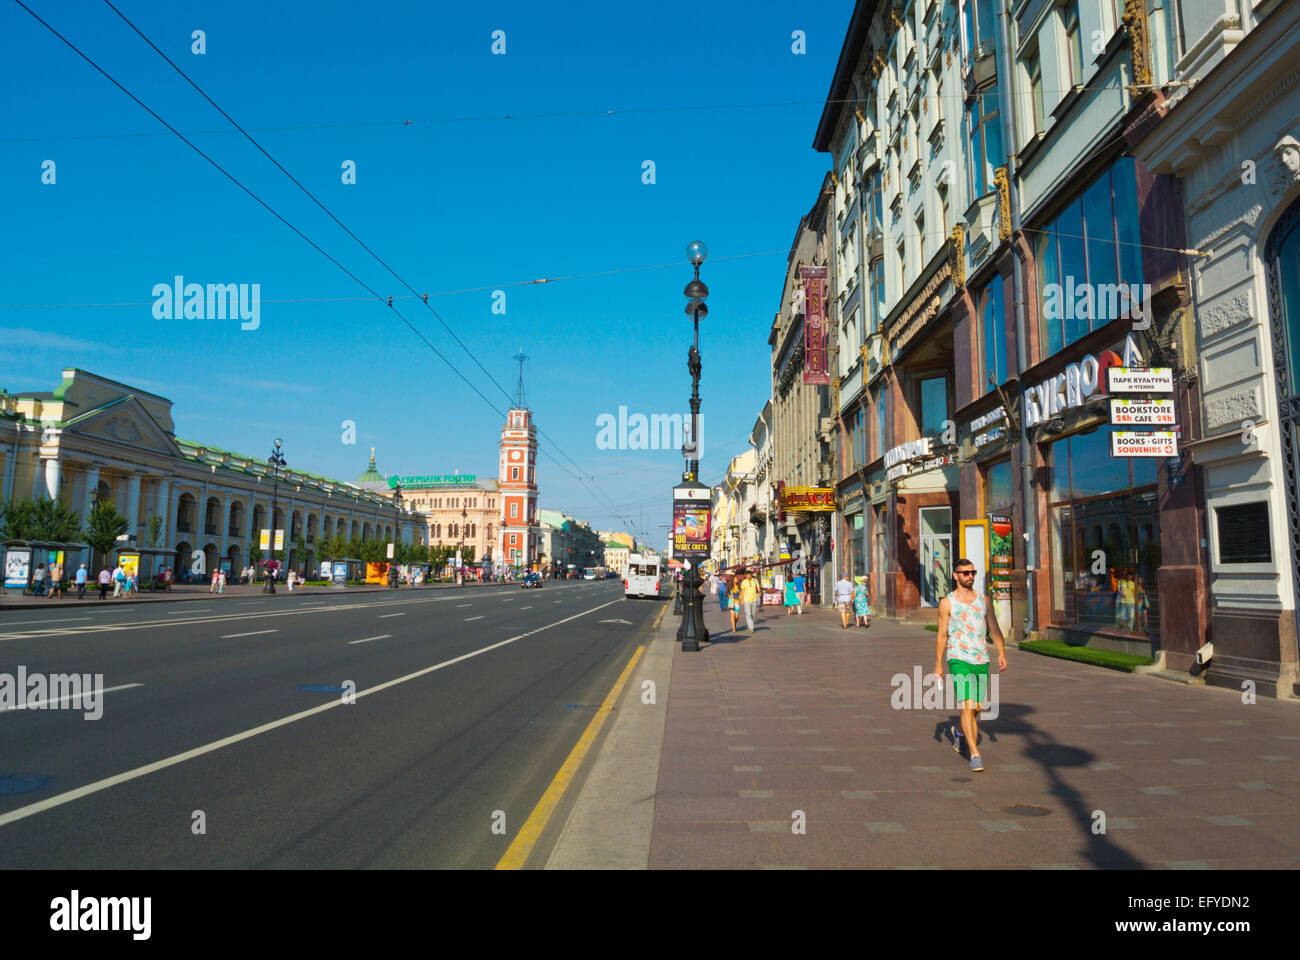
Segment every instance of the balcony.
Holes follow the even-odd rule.
[[[968,92],[983,89],[997,80],[997,73],[995,47],[992,40],[986,40],[977,45],[969,56],[963,59],[963,72]]]
[[[970,257],[969,266],[972,271],[983,257],[996,243],[996,231],[995,218],[998,196],[995,190],[976,199],[967,210],[965,214]]]

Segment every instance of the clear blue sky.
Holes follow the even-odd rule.
[[[702,326],[705,482],[715,482],[745,440],[770,391],[768,333],[784,278],[786,251],[830,161],[810,148],[853,2],[652,4],[211,3],[115,1],[119,9],[365,242],[422,293],[501,384],[513,393],[519,347],[527,354],[527,399],[542,430],[591,477],[631,522],[624,522],[548,458],[538,471],[542,506],[663,540],[669,490],[683,467],[678,452],[598,450],[596,422],[601,413],[685,411],[688,394],[685,244],[705,240],[711,314]],[[375,301],[303,302],[311,298],[366,298],[365,291],[255,203],[19,7],[0,4],[0,81],[7,92],[0,165],[5,228],[0,236],[0,385],[11,391],[53,390],[63,365],[78,366],[170,397],[179,437],[262,456],[281,435],[292,467],[355,480],[374,445],[381,471],[405,474],[468,472],[493,477],[501,419],[385,306]],[[407,292],[244,139],[101,1],[24,2],[176,127],[319,245],[385,296]],[[260,283],[260,328],[241,332],[237,320],[154,320],[152,288],[180,274],[190,283]],[[409,320],[502,410],[507,400],[421,304],[395,300]],[[516,287],[511,282],[605,272],[609,275]],[[506,31],[506,55],[492,55],[492,31]],[[807,54],[791,53],[793,30],[806,31]],[[506,290],[506,315],[490,312],[496,287]],[[357,423],[356,445],[342,444],[342,421]],[[206,32],[206,54],[190,52],[195,29]],[[342,163],[356,163],[356,184],[341,183]],[[56,183],[40,182],[46,160],[55,161]],[[646,159],[656,164],[654,185],[641,183]]]

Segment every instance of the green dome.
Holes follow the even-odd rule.
[[[372,446],[371,454],[367,470],[358,478],[358,483],[373,482],[378,482],[383,483],[386,479],[376,469],[374,450]]]

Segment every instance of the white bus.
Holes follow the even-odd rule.
[[[661,598],[671,595],[671,581],[659,558],[655,556],[632,554],[628,557],[627,573],[624,583],[626,597],[650,597]]]

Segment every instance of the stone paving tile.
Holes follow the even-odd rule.
[[[771,835],[750,833],[747,824],[712,825],[663,823],[656,821],[649,865],[651,869],[674,868],[727,868],[752,867],[762,863],[781,862],[773,846]]]
[[[655,804],[655,820],[670,822],[719,823],[740,823],[764,819],[767,815],[765,806],[760,800],[743,798],[738,796],[699,798],[667,798],[656,795]]]

